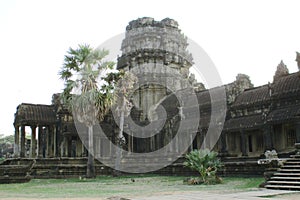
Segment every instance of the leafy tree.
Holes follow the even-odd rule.
[[[14,142],[14,135],[13,135],[4,136],[4,134],[0,134],[0,143],[8,143],[6,142],[13,144]]]
[[[5,136],[2,134],[0,134],[0,157],[6,156],[4,155],[8,152],[11,152],[12,150],[12,149],[14,142],[14,135],[11,135]]]
[[[217,157],[217,153],[213,151],[209,151],[208,149],[203,149],[205,150],[194,150],[189,153],[184,157],[186,157],[186,161],[184,163],[185,166],[190,168],[199,172],[201,180],[205,183],[210,183],[208,182],[212,179],[217,180],[218,178],[216,174],[219,169],[223,166],[221,162]]]
[[[133,93],[134,85],[137,81],[138,80],[136,76],[131,73],[126,73],[122,71],[121,74],[122,79],[119,80],[116,84],[114,93],[116,97],[116,101],[115,104],[117,113],[119,116],[119,132],[116,139],[117,144],[119,148],[117,152],[116,153],[115,169],[119,169],[122,156],[121,150],[125,145],[126,147],[126,141],[124,135],[123,136],[124,120],[125,116],[128,116],[133,105],[130,101],[130,95],[132,91]],[[118,176],[118,174],[117,170],[114,175]]]
[[[93,153],[93,126],[100,121],[103,120],[114,100],[113,85],[119,77],[120,73],[107,72],[107,70],[112,69],[115,63],[110,61],[102,61],[109,52],[105,50],[94,49],[88,45],[79,45],[79,49],[72,49],[71,47],[65,56],[63,66],[60,72],[60,76],[65,82],[65,87],[61,96],[64,103],[73,114],[78,121],[85,124],[88,129],[88,146],[89,154],[88,152],[87,174],[86,173],[87,178],[95,177],[95,171]],[[102,84],[100,88],[98,86],[99,78]],[[78,93],[74,94],[74,89],[79,89]],[[80,78],[74,79],[74,74]]]

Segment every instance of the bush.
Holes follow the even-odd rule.
[[[216,174],[219,169],[223,166],[221,162],[217,157],[217,152],[212,152],[207,149],[203,149],[205,150],[194,150],[189,153],[185,156],[186,160],[183,165],[199,172],[201,180],[205,183],[213,183],[211,182],[217,183],[221,182],[221,180]]]

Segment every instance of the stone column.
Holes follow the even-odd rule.
[[[220,137],[221,145],[221,150],[220,148],[221,153],[227,153],[227,148],[226,137],[226,133],[224,132],[222,132]]]
[[[264,144],[264,148],[265,152],[267,150],[272,150],[273,148],[272,140],[271,127],[270,125],[265,125],[267,126],[263,127],[263,136],[264,142],[263,140]]]
[[[196,138],[197,144],[197,149],[200,149],[201,147],[201,139],[200,132],[197,132]]]
[[[66,151],[67,149],[67,157],[71,157],[72,155],[72,138],[68,136],[67,138],[66,136],[67,143],[66,141],[67,146]]]
[[[43,130],[42,126],[38,126],[38,157],[41,158],[43,157]]]
[[[36,126],[31,126],[31,143],[30,152],[30,156],[31,158],[35,158],[36,156]]]
[[[129,133],[128,136],[128,152],[132,152],[132,137]]]
[[[21,135],[20,150],[20,157],[25,157],[25,139],[26,141],[25,134],[25,127],[23,124],[21,127]]]
[[[65,154],[66,152],[65,141],[64,137],[62,137],[62,141],[60,145],[60,157],[66,157]]]
[[[299,120],[296,124],[296,143],[300,143],[300,122]]]
[[[47,140],[47,157],[53,157],[53,130],[52,126],[48,126],[50,127],[47,127],[47,138],[46,136]]]
[[[14,157],[19,157],[20,155],[20,151],[19,153],[20,149],[19,150],[20,146],[20,137],[19,126],[15,126],[15,134],[14,149]]]
[[[178,153],[179,151],[179,147],[183,145],[179,143],[182,142],[186,142],[184,141],[179,141],[179,139],[177,135],[176,134],[174,138],[175,142],[175,152]],[[173,139],[169,140],[172,141],[172,140]]]
[[[57,130],[55,124],[53,127],[53,157],[57,157]]]
[[[207,148],[206,140],[206,136],[207,130],[201,130],[200,133],[201,133],[202,143],[201,148],[203,149]]]
[[[247,146],[246,141],[246,136],[244,131],[242,131],[244,130],[240,131],[241,139],[241,146],[242,156],[247,156],[247,153],[246,144]]]
[[[76,157],[81,157],[82,155],[82,144],[80,138],[78,137],[76,141]]]
[[[86,157],[85,147],[83,143],[81,143],[81,148],[82,156],[80,157]]]
[[[194,137],[193,139],[193,133],[188,133],[190,136],[189,140],[190,148],[189,146],[189,151],[193,151],[193,145],[194,139],[193,141]],[[176,151],[177,150],[176,152],[178,152],[178,147],[177,147]]]

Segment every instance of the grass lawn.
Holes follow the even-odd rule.
[[[67,179],[32,179],[29,183],[19,184],[0,184],[0,198],[41,198],[104,198],[114,196],[130,197],[143,195],[144,196],[158,194],[170,194],[176,192],[199,191],[205,191],[228,192],[252,190],[258,188],[258,185],[265,180],[262,178],[241,178],[225,177],[222,184],[212,185],[187,185],[183,184],[183,179],[186,177],[166,176],[146,175],[144,176],[126,176],[120,177],[100,176],[93,180]]]

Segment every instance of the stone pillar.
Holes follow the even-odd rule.
[[[53,130],[52,126],[48,126],[50,127],[47,127],[47,138],[46,136],[47,140],[47,157],[53,157]]]
[[[51,157],[52,151],[52,142],[51,144],[52,140],[52,129],[51,127],[47,127],[46,132],[46,138],[45,136],[46,140],[45,142],[46,144],[46,157],[49,158]]]
[[[15,126],[15,134],[14,149],[14,157],[19,157],[20,155],[20,151],[19,153],[20,149],[19,150],[20,146],[20,137],[19,126]]]
[[[36,156],[36,142],[37,144],[36,139],[36,126],[31,126],[31,143],[30,152],[30,156],[31,158],[35,158]]]
[[[65,157],[65,151],[66,153],[65,148],[66,144],[65,141],[65,137],[62,137],[61,140],[62,140],[60,144],[60,149],[59,147],[60,151],[60,155],[61,157]]]
[[[43,135],[43,130],[42,126],[38,126],[38,157],[41,158],[43,157],[43,138],[44,140]]]
[[[53,127],[53,157],[57,157],[57,130],[55,124]]]
[[[21,135],[20,150],[20,157],[25,157],[25,140],[26,142],[25,133],[25,127],[23,124],[21,127]]]
[[[49,127],[44,127],[43,136],[43,140],[44,138],[43,143],[43,157],[45,158],[49,157],[48,151],[49,149],[49,137],[48,139],[49,135]]]
[[[224,132],[222,132],[220,137],[221,145],[221,149],[220,150],[222,154],[227,153],[227,148],[226,137],[226,133]]]
[[[76,143],[76,157],[81,157],[82,155],[82,144],[80,138],[77,138]]]
[[[189,133],[190,137],[189,140],[190,148],[189,146],[189,151],[193,151],[193,138],[194,140],[193,135],[192,133]],[[176,152],[178,152],[178,146],[176,149]]]
[[[82,157],[86,157],[87,156],[86,153],[86,149],[83,143],[82,144],[81,148],[82,146]]]
[[[300,143],[300,121],[296,123],[296,143]]]
[[[72,141],[71,137],[66,137],[67,143],[66,141],[67,146],[66,151],[67,149],[67,157],[71,157],[72,155]]]
[[[246,136],[244,131],[240,131],[241,139],[241,146],[242,156],[247,156],[247,152],[246,145],[247,147],[246,140]]]
[[[132,152],[132,136],[128,134],[128,152]]]
[[[202,130],[200,131],[202,143],[201,148],[203,149],[207,148],[206,140],[206,136],[207,130],[205,131],[206,130]]]
[[[264,142],[263,140],[264,144],[264,148],[265,152],[267,150],[272,150],[273,148],[272,140],[271,127],[270,125],[265,125],[267,126],[263,127],[263,136]]]
[[[67,136],[64,136],[64,157],[68,157],[69,151],[68,152],[69,148],[69,144]]]
[[[177,134],[174,138],[175,142],[175,152],[178,153],[179,151],[179,146],[180,144],[178,143],[183,141],[179,141]],[[172,141],[172,139],[169,140]]]
[[[197,144],[197,149],[200,149],[201,147],[201,139],[200,132],[197,132],[196,138]]]

